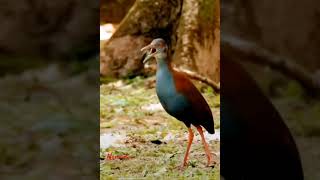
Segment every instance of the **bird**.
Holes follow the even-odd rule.
[[[209,146],[205,139],[204,133],[202,128],[204,128],[211,134],[215,133],[213,116],[210,108],[204,97],[202,95],[189,79],[183,74],[174,70],[171,64],[171,62],[168,56],[168,47],[165,41],[161,37],[153,40],[150,44],[140,50],[147,53],[143,61],[144,64],[155,57],[157,63],[156,80],[156,93],[161,104],[167,113],[184,123],[188,129],[188,142],[187,147],[181,168],[185,168],[188,164],[188,158],[191,146],[194,136],[191,125],[195,126],[201,137],[205,153],[208,161],[206,166],[210,166],[213,158],[209,148]]]
[[[225,180],[240,180],[238,179],[251,180],[277,179],[303,180],[303,170],[300,157],[299,152],[294,139],[290,131],[282,118],[274,106],[243,67],[227,54],[221,53],[221,86],[220,125],[220,172]]]

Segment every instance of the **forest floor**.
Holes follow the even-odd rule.
[[[100,126],[101,130],[100,145],[101,150],[100,157],[102,159],[100,163],[100,179],[135,178],[144,178],[181,179],[185,178],[204,179],[220,179],[219,171],[220,167],[219,159],[220,139],[219,131],[220,127],[220,96],[213,93],[212,89],[206,86],[198,84],[199,89],[201,89],[212,110],[215,120],[215,128],[217,132],[215,135],[205,134],[214,157],[214,162],[211,167],[206,167],[207,161],[199,135],[194,128],[195,138],[191,148],[188,167],[183,171],[179,170],[185,153],[187,142],[187,129],[183,123],[175,119],[166,113],[160,105],[156,95],[154,87],[155,83],[155,76],[146,79],[139,77],[129,80],[119,80],[100,85]]]
[[[0,179],[46,179],[51,176],[54,179],[80,179],[84,177],[93,179],[98,177],[97,173],[98,169],[97,165],[99,152],[97,148],[99,139],[98,133],[91,133],[99,131],[99,100],[98,73],[96,73],[99,63],[95,58],[84,62],[64,63],[52,63],[36,68],[30,68],[20,72],[8,72],[0,77],[0,150],[1,154],[0,161]]]

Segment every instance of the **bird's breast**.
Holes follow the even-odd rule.
[[[169,114],[173,115],[178,114],[187,108],[189,104],[188,101],[185,96],[184,97],[181,93],[177,92],[172,74],[168,72],[164,73],[165,72],[157,72],[156,90],[158,98],[159,98],[160,102],[164,108]]]

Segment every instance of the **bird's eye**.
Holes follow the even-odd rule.
[[[151,53],[155,53],[156,51],[155,47],[154,49],[153,47],[151,50]]]

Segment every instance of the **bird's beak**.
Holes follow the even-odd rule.
[[[145,63],[151,59],[151,58],[155,56],[153,55],[157,52],[153,52],[154,49],[152,45],[150,44],[146,46],[141,49],[142,52],[147,51],[146,54],[145,59],[144,57],[143,63]]]

